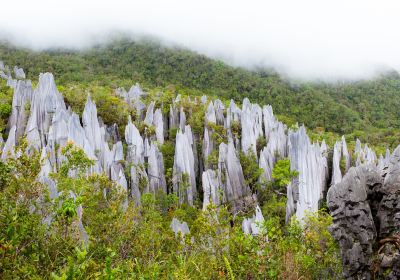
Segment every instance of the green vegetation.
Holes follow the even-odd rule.
[[[276,163],[272,171],[272,177],[274,181],[274,186],[279,189],[281,189],[287,186],[294,177],[298,176],[298,172],[296,171],[291,171],[290,168],[290,160],[288,159],[281,159],[276,162]]]
[[[103,45],[99,45],[79,52],[72,50],[48,50],[40,52],[15,47],[6,43],[0,43],[0,57],[7,65],[18,65],[23,66],[28,77],[35,80],[41,72],[48,71],[54,73],[58,84],[67,88],[77,85],[86,86],[93,84],[111,89],[123,86],[128,89],[134,82],[140,82],[146,89],[167,89],[186,95],[200,95],[205,94],[225,99],[233,99],[241,104],[243,97],[249,97],[252,102],[272,105],[276,114],[289,125],[296,122],[303,123],[311,130],[319,131],[321,127],[327,133],[350,134],[349,140],[355,140],[356,136],[362,141],[378,146],[395,148],[400,142],[400,120],[398,110],[400,103],[400,76],[396,73],[388,73],[372,80],[331,84],[321,83],[291,83],[283,79],[276,73],[259,69],[253,71],[229,66],[220,61],[211,59],[185,49],[164,47],[158,42],[147,40],[133,42],[127,39],[119,39]],[[168,102],[165,102],[165,110],[169,109]],[[119,115],[109,117],[119,120]]]
[[[257,157],[251,149],[247,152],[247,154],[242,151],[240,151],[239,156],[240,163],[242,167],[245,180],[246,184],[253,190],[256,190],[260,188],[260,183],[259,178],[263,171],[263,169],[258,166],[258,162]]]
[[[10,159],[0,166],[0,176],[2,183],[0,193],[0,279],[336,279],[340,278],[341,269],[338,249],[327,229],[332,221],[330,216],[323,212],[310,215],[302,226],[294,220],[288,225],[281,224],[281,217],[268,214],[279,210],[265,213],[264,233],[255,237],[244,235],[241,229],[243,215],[249,216],[253,213],[232,216],[224,205],[218,209],[211,205],[204,211],[184,205],[178,206],[176,195],[143,194],[141,207],[135,208],[132,202],[125,211],[121,206],[124,200],[124,193],[104,176],[96,175],[86,176],[86,171],[93,163],[83,152],[70,143],[61,151],[68,161],[63,163],[59,172],[52,174],[62,192],[58,198],[50,199],[47,193],[47,187],[36,181],[40,168],[40,154],[25,155],[26,142],[22,141],[19,159]],[[189,224],[190,233],[183,237],[175,235],[169,227],[173,216]],[[84,245],[79,225],[78,204],[83,208],[82,221],[89,238],[88,243]],[[50,217],[51,223],[43,222],[43,217]],[[76,198],[69,196],[70,191],[75,192]],[[76,174],[74,178],[67,176],[72,172]],[[265,205],[273,205],[267,201]]]
[[[0,79],[0,132],[4,130],[6,127],[8,119],[12,111],[12,100],[13,90],[7,86],[6,81],[2,79]]]

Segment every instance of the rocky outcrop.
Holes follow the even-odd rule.
[[[242,150],[246,153],[250,151],[257,155],[256,147],[257,139],[264,136],[263,129],[263,118],[262,111],[261,107],[257,104],[251,104],[249,100],[246,97],[243,102],[241,117],[241,128],[242,132],[241,137]]]
[[[167,189],[165,177],[163,156],[155,143],[152,143],[149,150],[148,165],[148,170],[147,170],[149,182],[149,187],[145,192],[156,194],[160,192],[167,193]]]
[[[128,123],[125,130],[125,139],[127,146],[127,154],[126,158],[128,163],[131,165],[130,171],[131,183],[130,181],[131,190],[131,194],[135,201],[136,205],[140,205],[141,193],[147,186],[148,179],[146,174],[144,170],[144,143],[139,131],[129,117]]]
[[[176,140],[174,161],[173,172],[173,191],[178,195],[180,204],[185,202],[193,206],[193,202],[197,195],[196,182],[194,166],[194,158],[192,144],[193,146],[193,139],[191,131],[190,126],[186,126],[184,132],[181,130],[177,131]]]
[[[244,177],[242,167],[236,153],[232,140],[227,144],[221,143],[219,147],[218,172],[218,180],[222,190],[222,201],[227,203],[227,201],[236,203],[240,204],[243,200],[243,199],[251,194],[250,188],[246,183]]]
[[[349,168],[350,168],[351,162],[350,154],[349,154],[345,138],[346,137],[342,136],[342,140],[335,143],[334,147],[332,165],[332,178],[331,185],[334,185],[338,183],[342,180],[342,176],[345,175]]]
[[[382,200],[380,201],[379,208],[377,213],[377,217],[379,222],[379,234],[381,238],[389,236],[395,233],[400,233],[400,145],[393,153],[392,157],[387,165],[387,171],[385,174],[384,182],[383,186],[380,190],[380,196],[382,196]]]
[[[173,218],[171,223],[170,226],[171,230],[175,233],[175,236],[179,236],[184,237],[185,235],[190,233],[189,227],[188,226],[186,222],[180,222],[178,219],[174,218]]]
[[[267,146],[263,148],[260,153],[259,160],[259,165],[263,170],[263,174],[260,180],[268,181],[272,181],[272,171],[275,164],[278,158],[283,158],[287,156],[287,145],[286,126],[282,123],[276,120],[273,114],[272,107],[270,106],[264,106],[263,111],[265,132],[265,136],[267,140]]]
[[[12,109],[11,115],[9,119],[8,126],[10,128],[16,125],[16,140],[20,139],[25,133],[26,126],[30,110],[32,95],[33,91],[32,86],[30,80],[24,81],[19,80],[16,85],[13,96]]]
[[[18,66],[14,66],[14,67],[13,71],[14,69],[15,78],[18,79],[23,79],[27,78],[25,76],[24,70],[21,68],[16,67]]]
[[[156,109],[154,114],[153,123],[153,124],[155,128],[156,138],[158,142],[158,143],[163,144],[164,142],[164,124],[163,117],[161,109]]]
[[[242,223],[242,229],[244,233],[245,234],[249,235],[250,234],[254,236],[259,235],[263,230],[264,217],[263,216],[260,208],[257,204],[255,211],[255,215],[251,218],[245,218]]]
[[[1,156],[2,159],[4,160],[9,157],[14,157],[15,153],[14,151],[16,140],[16,126],[14,126],[10,129],[9,134],[7,140],[4,145]]]
[[[368,166],[364,165],[356,168],[351,168],[341,182],[331,187],[328,192],[327,197],[328,206],[331,212],[333,219],[333,225],[331,229],[332,234],[339,244],[341,251],[345,278],[360,279],[370,279],[369,267],[372,263],[373,245],[376,241],[377,233],[372,213],[372,210],[367,199],[381,187],[382,180],[374,166]]]
[[[287,194],[288,200],[287,205],[286,218],[287,222],[295,212],[297,218],[301,220],[304,218],[306,211],[314,212],[318,210],[319,202],[323,197],[323,193],[326,189],[327,171],[327,158],[322,154],[320,146],[317,144],[311,144],[303,125],[298,131],[289,131],[288,141],[290,165],[290,170],[298,172],[298,177],[293,179],[293,180],[287,189]]]
[[[222,191],[219,186],[218,178],[217,173],[213,170],[209,169],[205,171],[204,171],[202,175],[203,199],[203,210],[206,210],[208,206],[212,203],[213,205],[218,206],[221,204],[221,191]]]
[[[51,123],[53,115],[59,110],[65,111],[66,109],[63,98],[56,88],[53,75],[49,73],[40,74],[38,85],[34,91],[32,96],[30,114],[26,130],[27,138],[30,145],[37,149],[46,146],[48,133]]]
[[[328,192],[327,199],[329,209],[333,218],[332,234],[338,242],[341,250],[345,279],[372,279],[377,277],[381,279],[400,279],[400,252],[397,244],[400,240],[400,148],[397,148],[384,168],[386,172],[373,164],[361,164],[350,169],[341,182],[331,187]]]
[[[359,139],[356,140],[355,155],[357,159],[356,162],[356,166],[358,166],[362,164],[376,164],[377,158],[375,153],[371,148],[370,149],[366,143],[364,146],[364,148],[363,149]]]

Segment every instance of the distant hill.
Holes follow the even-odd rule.
[[[102,85],[114,87],[123,86],[127,87],[136,81],[148,87],[164,87],[171,85],[190,94],[206,94],[239,101],[246,97],[255,102],[272,105],[276,114],[288,123],[298,122],[303,123],[312,130],[348,134],[358,137],[365,141],[392,147],[399,143],[400,113],[400,79],[398,73],[390,73],[372,80],[333,84],[319,83],[290,83],[274,72],[260,70],[254,71],[233,67],[221,62],[185,49],[166,47],[157,42],[144,40],[138,42],[122,39],[80,51],[74,50],[51,49],[39,52],[17,47],[5,42],[0,44],[0,59],[5,61],[8,65],[22,65],[29,79],[36,79],[40,72],[47,71],[54,73],[59,85],[65,85],[77,83],[83,84],[95,82]]]

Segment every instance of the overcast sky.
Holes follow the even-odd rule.
[[[362,0],[280,0],[272,1],[200,0],[196,1],[184,0],[108,0],[0,0],[0,36],[10,38],[16,43],[38,48],[53,47],[83,47],[98,39],[116,31],[121,31],[154,36],[169,42],[175,43],[207,55],[221,58],[231,64],[249,67],[260,65],[271,67],[295,79],[350,79],[367,78],[384,69],[400,69],[400,1],[378,0],[374,1]]]

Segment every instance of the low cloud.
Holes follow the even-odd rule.
[[[400,25],[400,2],[396,1],[341,0],[331,1],[312,0],[248,1],[223,0],[213,1],[168,0],[161,1],[149,0],[143,1],[115,0],[111,1],[89,0],[14,0],[1,3],[0,22],[0,37],[9,39],[16,44],[38,49],[54,47],[84,48],[117,32],[124,32],[136,37],[146,35],[157,37],[166,42],[177,44],[207,55],[221,59],[233,65],[246,67],[263,66],[275,69],[284,75],[296,79],[313,80],[317,79],[328,80],[369,78],[383,70],[400,70],[400,37],[397,30]]]

